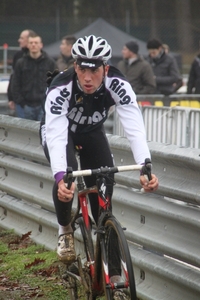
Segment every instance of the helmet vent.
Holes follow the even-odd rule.
[[[100,49],[96,49],[94,53],[94,56],[100,56],[101,52],[102,52],[103,48],[98,48]]]
[[[88,48],[90,52],[92,48],[94,43],[93,40],[93,36],[91,36],[89,40],[89,47]]]
[[[77,47],[79,48],[79,52],[83,55],[85,55],[83,56],[87,55],[85,49],[81,46]]]

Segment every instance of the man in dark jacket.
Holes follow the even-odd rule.
[[[156,93],[156,85],[153,72],[151,67],[149,63],[142,58],[138,53],[139,48],[138,44],[134,41],[130,41],[125,44],[122,50],[123,60],[118,63],[118,69],[124,74],[131,85],[133,89],[136,94],[151,94]]]
[[[27,119],[40,121],[42,117],[43,113],[43,106],[46,95],[45,96],[47,86],[46,81],[46,75],[47,71],[53,72],[56,67],[55,61],[51,58],[42,50],[43,44],[40,36],[36,35],[28,38],[28,46],[29,52],[17,61],[13,77],[13,81],[12,90],[14,98],[16,103],[24,107],[24,118]]]
[[[147,44],[147,47],[149,54],[148,58],[147,56],[147,61],[151,64],[155,77],[157,88],[157,93],[161,94],[168,95],[175,93],[178,87],[180,87],[179,84],[181,80],[181,76],[176,63],[174,59],[168,54],[166,54],[160,41],[155,39],[150,39]]]
[[[189,75],[189,77],[187,85],[187,93],[190,94],[194,93],[196,94],[200,94],[200,54],[198,54],[195,58],[193,62],[192,63]]]
[[[20,118],[24,118],[24,111],[22,106],[21,108],[21,105],[15,103],[15,100],[12,94],[12,89],[11,89],[13,77],[13,72],[14,72],[17,60],[19,59],[25,54],[29,51],[27,47],[28,41],[28,37],[32,35],[36,35],[34,31],[29,29],[24,29],[20,34],[20,36],[18,40],[19,45],[21,49],[14,54],[12,65],[12,71],[9,82],[7,92],[8,100],[10,101],[8,102],[10,110],[15,110],[15,112],[16,116]]]

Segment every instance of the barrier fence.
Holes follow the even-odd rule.
[[[139,182],[139,174],[135,172],[116,173],[116,184],[113,196],[113,211],[123,226],[127,228],[125,232],[128,240],[136,279],[138,299],[145,300],[200,300],[200,257],[199,253],[200,245],[199,233],[200,229],[199,207],[200,203],[199,174],[200,160],[198,149],[182,148],[175,145],[169,145],[152,142],[148,142],[153,161],[153,171],[159,178],[160,183],[159,190],[154,194],[141,193]],[[38,134],[39,126],[37,122],[0,115],[0,227],[5,228],[14,228],[17,233],[22,234],[32,230],[32,239],[50,249],[55,249],[57,242],[57,223],[51,194],[53,182],[51,171],[41,148]],[[109,134],[107,136],[113,153],[116,165],[129,164],[134,163],[129,144],[126,138]],[[81,236],[78,231],[75,236],[77,253],[82,250]]]
[[[6,75],[11,71],[12,67],[12,62],[13,56],[16,51],[20,50],[20,47],[8,46],[7,42],[6,44],[5,42],[3,46],[0,46],[0,53],[2,52],[1,58],[2,56],[2,62],[0,64],[0,69],[2,69],[3,74],[7,74]]]
[[[200,146],[200,109],[191,108],[183,107],[167,107],[145,106],[141,106],[141,109],[144,121],[146,132],[148,142],[149,141],[176,145],[180,147],[189,147],[198,149]],[[122,136],[125,136],[124,131],[119,120],[118,115],[112,112],[109,117],[105,124],[106,132],[109,133]],[[0,113],[7,115],[14,116],[14,112],[8,108],[7,100],[3,100],[2,94],[0,97]]]
[[[161,94],[149,95],[137,95],[137,100],[139,105],[142,106],[156,106],[161,107],[165,106],[170,107],[179,106],[183,107],[200,108],[200,94],[192,94],[180,93],[177,93],[167,96]],[[186,86],[183,91],[186,92]]]
[[[144,120],[145,128],[146,130],[147,140],[150,141],[168,144],[176,145],[180,147],[189,147],[198,149],[200,146],[200,109],[191,108],[185,107],[166,107],[146,106],[142,106],[141,109]],[[123,128],[119,120],[117,113],[114,113],[113,129],[114,127],[113,133],[121,136],[125,136]]]

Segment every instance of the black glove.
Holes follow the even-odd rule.
[[[52,72],[49,71],[46,73],[47,77],[46,82],[48,87],[49,87],[54,77],[60,73],[58,69],[56,69]]]

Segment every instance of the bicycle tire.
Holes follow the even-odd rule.
[[[89,223],[90,223],[89,228],[86,228],[83,218],[84,217],[80,217],[77,219],[77,223],[78,223],[82,234],[85,252],[85,254],[87,258],[88,267],[84,266],[83,267],[85,273],[84,274],[86,285],[88,285],[89,289],[86,293],[85,295],[87,300],[92,300],[96,298],[93,296],[92,285],[93,280],[91,272],[91,268],[94,268],[94,256],[95,258],[94,251],[94,247],[92,237],[92,224],[91,219]],[[89,265],[92,264],[91,266]]]
[[[90,219],[90,223],[89,228],[86,228],[85,224],[84,223],[83,217],[81,217],[77,219],[77,223],[79,224],[81,231],[83,239],[83,240],[85,251],[86,256],[88,261],[94,261],[94,247],[92,237],[92,223]]]
[[[120,224],[113,215],[105,221],[105,233],[103,238],[102,255],[102,263],[103,283],[106,300],[114,299],[114,292],[118,289],[123,292],[126,296],[124,299],[137,300],[136,293],[135,280],[134,275],[130,253],[127,241],[123,230]],[[117,275],[119,281],[118,286],[113,288],[110,284],[106,284],[105,274],[106,272],[110,279],[112,275]],[[124,288],[123,282],[127,282],[127,286],[128,287]],[[119,299],[123,299],[123,297]]]

